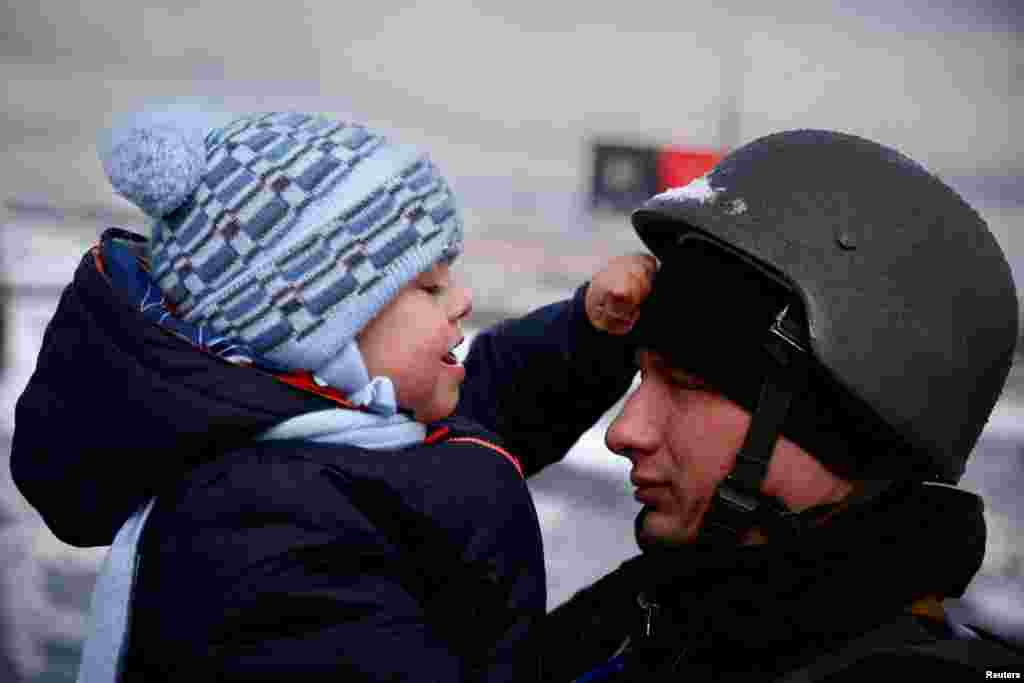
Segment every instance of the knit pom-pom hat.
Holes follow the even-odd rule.
[[[205,130],[192,118],[182,124],[149,116],[113,132],[108,148],[101,151],[102,164],[114,188],[152,218],[150,245],[151,275],[181,318],[247,344],[253,351],[291,369],[311,371],[328,384],[347,393],[363,389],[366,380],[354,336],[411,280],[437,263],[454,259],[462,249],[463,223],[453,195],[432,162],[410,147],[393,144],[367,127],[300,113],[270,113],[243,116],[222,127]]]

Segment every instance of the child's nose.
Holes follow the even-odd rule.
[[[459,286],[456,290],[453,300],[453,312],[450,316],[450,320],[454,323],[462,321],[469,316],[472,311],[472,299],[471,294],[467,288]]]

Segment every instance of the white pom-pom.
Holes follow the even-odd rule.
[[[104,169],[114,189],[151,217],[163,217],[180,207],[198,186],[206,169],[206,151],[202,138],[185,130],[166,123],[120,131],[116,141],[102,159]]]

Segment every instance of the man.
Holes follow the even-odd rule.
[[[545,681],[863,681],[872,675],[913,673],[916,681],[941,672],[948,680],[979,680],[988,672],[1022,672],[1024,657],[947,621],[940,600],[962,594],[983,560],[985,531],[980,498],[953,488],[1007,378],[1018,333],[1018,305],[1008,264],[984,222],[960,197],[919,165],[895,151],[867,140],[833,132],[803,130],[770,135],[736,150],[703,178],[652,198],[632,216],[639,236],[663,263],[635,331],[642,380],[606,434],[609,449],[630,459],[636,499],[645,504],[635,526],[642,553],[553,611],[543,635]]]

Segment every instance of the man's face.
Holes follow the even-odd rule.
[[[701,522],[718,484],[731,470],[750,423],[749,413],[719,394],[697,377],[668,365],[662,355],[642,349],[638,354],[641,382],[609,429],[606,438],[607,448],[630,459],[633,465],[630,478],[636,489],[635,498],[649,508],[639,533],[641,544],[678,545],[692,543],[697,537]]]

